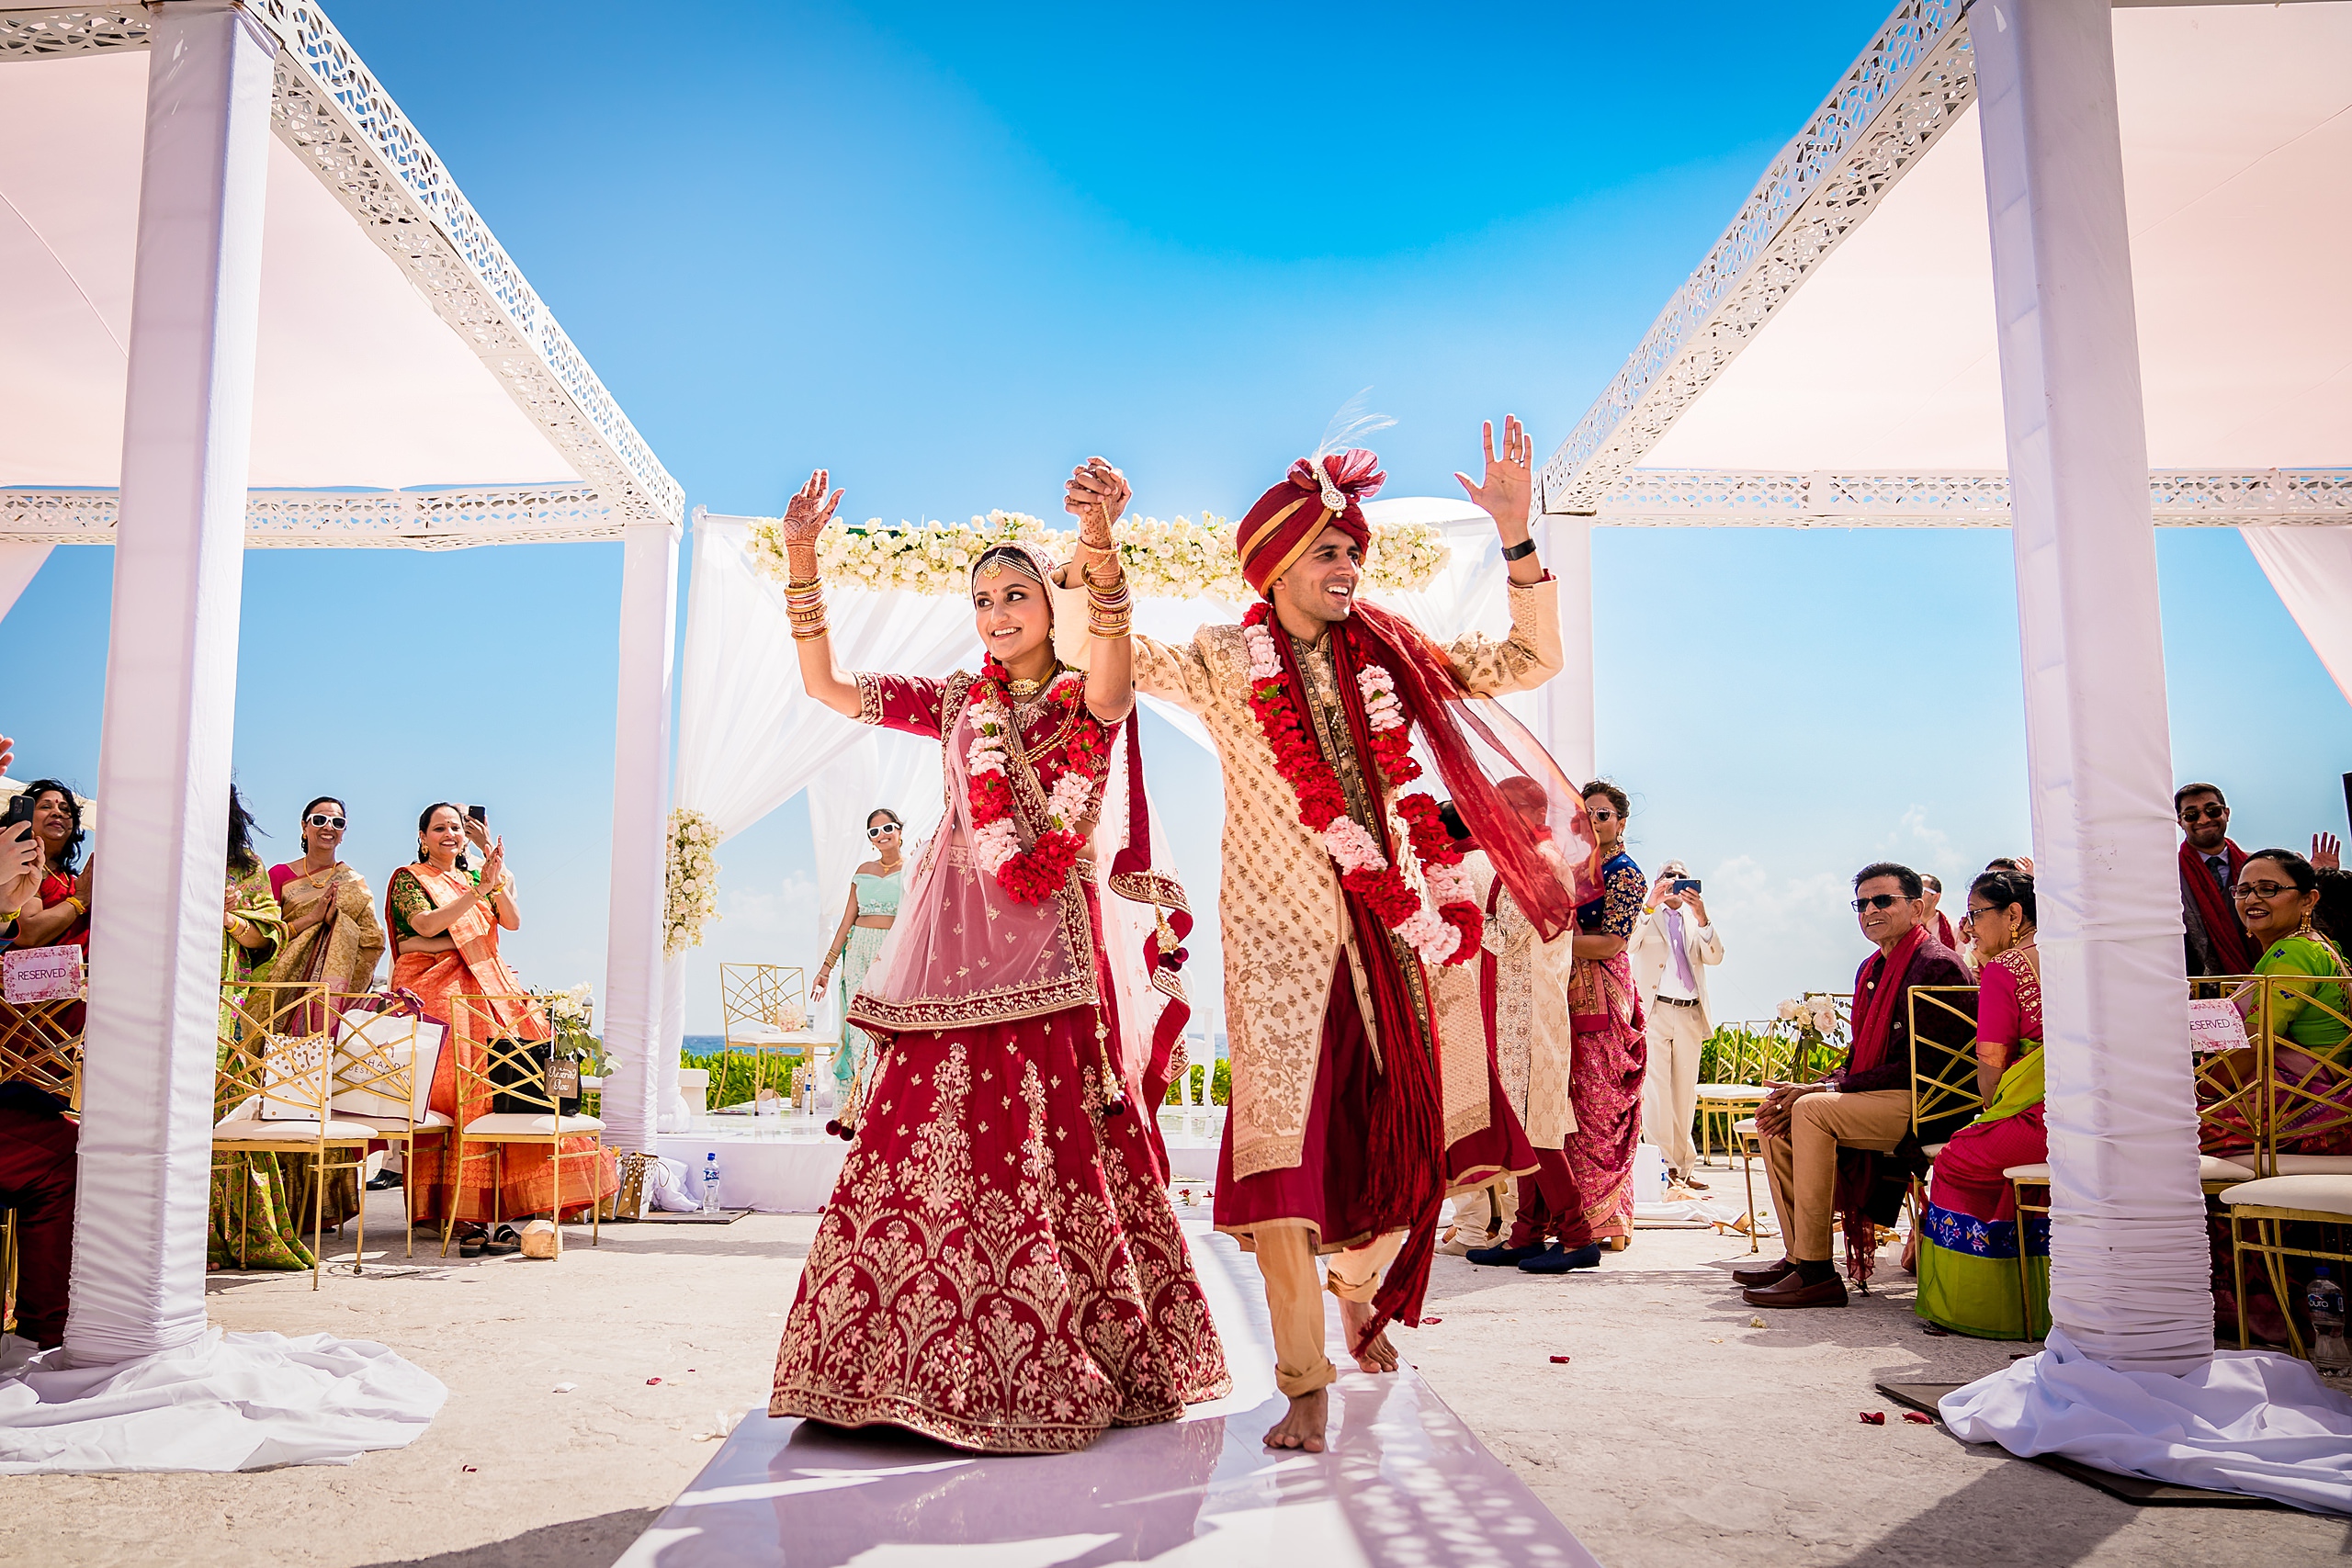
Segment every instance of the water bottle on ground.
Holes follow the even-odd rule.
[[[702,1177],[702,1210],[707,1213],[717,1213],[720,1208],[720,1171],[718,1158],[715,1151],[707,1152]]]
[[[2305,1295],[2305,1305],[2312,1324],[2312,1361],[2323,1376],[2335,1378],[2352,1377],[2352,1348],[2346,1340],[2346,1301],[2343,1287],[2331,1277],[2329,1267],[2324,1264],[2317,1266]]]

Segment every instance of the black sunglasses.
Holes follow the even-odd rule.
[[[1858,913],[1870,909],[1884,910],[1898,902],[1906,901],[1902,895],[1881,894],[1866,897],[1856,897],[1850,901],[1852,909]]]
[[[347,819],[341,816],[334,816],[323,813],[311,813],[305,819],[307,825],[314,827],[330,827],[339,829],[345,828]]]
[[[2201,815],[2204,819],[2214,820],[2225,818],[2229,814],[2228,808],[2220,803],[2211,803],[2202,807],[2189,807],[2183,808],[2179,814],[2180,819],[2186,822],[2198,820]]]

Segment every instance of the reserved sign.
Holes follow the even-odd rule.
[[[2250,1043],[2245,1021],[2232,998],[2192,998],[2189,1002],[2189,1036],[2192,1054],[2207,1054],[2249,1048]]]
[[[83,951],[77,944],[25,949],[11,949],[0,954],[0,992],[9,1003],[21,1006],[48,1001],[81,998],[84,991]]]

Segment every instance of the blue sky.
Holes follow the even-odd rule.
[[[1883,18],[1884,0],[1793,7],[1557,7],[1540,17],[1404,7],[765,6],[702,10],[583,4],[562,8],[339,1],[333,16],[412,116],[689,494],[714,512],[771,513],[811,466],[831,466],[855,517],[965,516],[998,506],[1050,514],[1068,465],[1100,451],[1129,469],[1140,512],[1237,514],[1360,387],[1400,423],[1379,437],[1394,494],[1448,494],[1485,418],[1520,412],[1548,453],[1602,386],[1779,149]],[[1955,878],[2027,843],[2013,586],[2006,532],[1600,531],[1596,540],[1601,766],[1633,793],[1637,859],[1685,858],[1707,882],[1729,945],[1716,1010],[1734,1017],[1850,975],[1858,945],[1841,902],[1853,866],[1888,852]],[[236,749],[240,779],[288,855],[308,796],[344,791],[356,818],[350,858],[380,887],[424,803],[445,795],[490,802],[527,900],[511,953],[533,983],[602,982],[618,547],[578,545],[431,554],[268,551],[248,554]],[[2352,716],[2233,534],[2161,535],[2177,765],[2228,786],[2248,846],[2345,827],[2337,774],[2352,762]],[[27,682],[6,720],[27,768],[95,783],[108,553],[60,549],[7,619]],[[796,802],[724,848],[723,919],[691,973],[690,1028],[715,1022],[716,958],[809,962],[832,913],[813,909],[806,810]],[[1159,730],[1151,762],[1187,876],[1202,897],[1215,886],[1216,777],[1207,761]]]

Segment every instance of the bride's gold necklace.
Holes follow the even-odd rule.
[[[1032,680],[1007,677],[1006,684],[1010,693],[1017,700],[1025,701],[1035,696],[1066,671],[1057,659],[1046,677]]]

